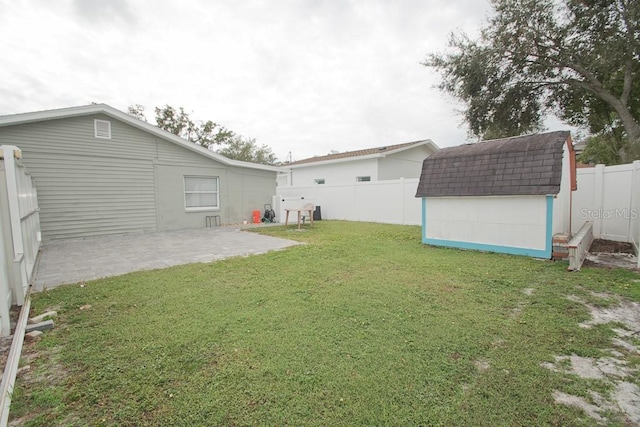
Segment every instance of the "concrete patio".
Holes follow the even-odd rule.
[[[245,256],[283,249],[300,243],[294,241],[266,236],[230,227],[210,228],[140,234],[119,235],[48,242],[43,245],[33,281],[33,291],[36,292],[66,284],[119,275],[135,271],[155,269],[190,263],[209,262],[235,256]]]

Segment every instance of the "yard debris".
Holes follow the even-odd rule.
[[[46,330],[53,329],[54,325],[54,324],[53,320],[47,320],[35,324],[27,325],[25,329],[27,333],[34,331],[42,331]]]
[[[17,376],[19,376],[23,373],[30,370],[31,369],[31,365],[27,365],[19,367],[16,373]]]
[[[37,316],[31,317],[33,318],[28,319],[28,324],[34,324],[39,323],[43,321],[48,317],[56,317],[58,312],[54,311],[48,311],[44,313]]]
[[[92,306],[88,304],[84,305],[78,308],[81,310],[86,310],[91,308]]]
[[[33,331],[27,332],[25,335],[25,341],[30,342],[36,341],[40,339],[43,332],[39,330],[35,330]]]

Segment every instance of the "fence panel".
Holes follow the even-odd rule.
[[[0,235],[2,239],[0,253],[0,295],[0,318],[1,334],[8,335],[8,318],[5,314],[11,304],[22,305],[34,272],[38,253],[41,244],[40,223],[36,188],[33,180],[19,160],[21,152],[16,146],[2,145],[0,149],[0,176]]]
[[[378,181],[337,185],[319,185],[304,187],[278,186],[277,191],[277,211],[280,215],[280,220],[284,220],[284,207],[296,208],[308,203],[320,204],[323,218],[414,225],[421,225],[421,207],[420,200],[414,197],[419,179],[400,179],[398,180]],[[640,248],[640,160],[632,164],[606,167],[601,164],[593,168],[577,169],[578,190],[572,194],[572,232],[576,233],[587,220],[593,222],[593,238],[630,242],[636,246],[636,253]]]
[[[378,181],[332,185],[318,185],[307,187],[293,187],[281,186],[277,187],[278,201],[278,210],[281,219],[284,219],[284,209],[299,207],[306,203],[313,203],[321,207],[322,219],[333,219],[413,225],[421,225],[421,207],[420,200],[415,197],[418,179],[399,179],[395,180]]]
[[[572,209],[572,231],[576,233],[587,220],[593,222],[593,233],[595,238],[599,238],[616,241],[633,242],[637,241],[640,218],[639,204],[640,190],[640,160],[632,164],[613,166],[598,165],[593,168],[577,169],[578,190],[573,194]]]

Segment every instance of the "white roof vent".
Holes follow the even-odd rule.
[[[105,139],[111,139],[111,122],[104,120],[94,120],[94,125],[95,137]]]

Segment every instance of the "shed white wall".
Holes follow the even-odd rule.
[[[505,248],[519,248],[537,251],[547,250],[547,196],[506,196],[496,197],[486,196],[484,197],[444,197],[423,199],[425,204],[423,234],[424,243],[441,244],[452,246],[474,248],[475,245],[484,245],[486,250]]]

